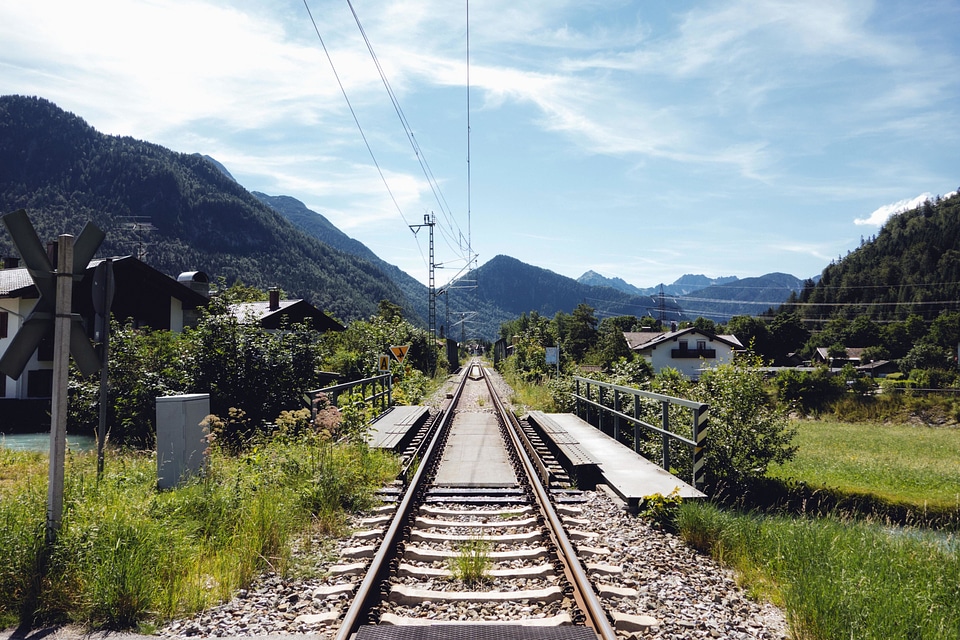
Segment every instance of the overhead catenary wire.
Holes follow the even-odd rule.
[[[334,64],[332,58],[308,4],[307,0],[303,0],[304,5],[329,64],[343,96],[370,156],[393,203],[405,224],[409,225],[398,202],[387,181],[361,125],[360,122]]]
[[[465,235],[457,222],[433,172],[418,142],[411,126],[387,77],[374,48],[353,5],[351,0],[346,0],[369,53],[379,74],[388,96],[435,199],[440,212],[450,229],[448,233],[441,224],[440,230],[452,250],[460,252],[462,257],[465,250],[469,253],[469,242],[466,248],[463,244]],[[457,247],[452,246],[451,242],[455,243]]]

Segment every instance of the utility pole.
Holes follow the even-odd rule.
[[[429,291],[428,312],[429,317],[428,321],[431,334],[435,340],[437,335],[436,316],[435,264],[434,241],[434,235],[435,217],[431,214],[424,214],[424,223],[419,225],[409,225],[415,234],[420,228],[429,227],[429,264],[428,287]]]

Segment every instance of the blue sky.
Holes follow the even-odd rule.
[[[960,181],[960,2],[756,1],[706,2],[587,0],[475,0],[470,6],[470,133],[468,198],[466,3],[447,0],[351,1],[430,171],[423,172],[346,0],[306,0],[378,166],[373,163],[302,0],[49,0],[42,2],[0,1],[0,94],[40,95],[81,117],[102,132],[148,140],[181,152],[215,156],[247,189],[296,197],[382,257],[426,282],[427,234],[407,228],[435,213],[438,286],[463,268],[470,245],[479,265],[502,253],[574,278],[590,269],[643,287],[672,282],[685,273],[747,277],[778,271],[808,278],[873,234],[887,217],[910,202],[955,191]]]

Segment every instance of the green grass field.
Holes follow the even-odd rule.
[[[814,486],[838,489],[843,492],[873,495],[887,501],[941,509],[960,508],[960,429],[915,426],[850,423],[823,421],[797,421],[798,434],[795,442],[800,447],[794,460],[784,465],[771,467],[771,475],[778,478],[800,480]]]
[[[805,640],[960,638],[960,609],[957,605],[960,564],[956,534],[917,527],[900,528],[886,523],[883,513],[840,512],[806,516],[765,515],[758,512],[743,513],[710,504],[683,504],[678,522],[681,534],[689,543],[736,568],[744,585],[758,597],[771,599],[785,607],[794,637]],[[798,453],[792,462],[770,469],[775,478],[800,482],[814,489],[825,488],[837,493],[873,497],[891,504],[956,513],[960,507],[960,429],[822,421],[796,421]]]

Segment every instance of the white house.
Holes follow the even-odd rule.
[[[698,379],[702,369],[732,362],[735,352],[744,348],[738,339],[732,335],[716,335],[691,327],[681,330],[665,332],[648,331],[638,332],[625,332],[624,336],[630,349],[645,358],[652,366],[655,373],[666,367],[676,369],[687,378]]]

